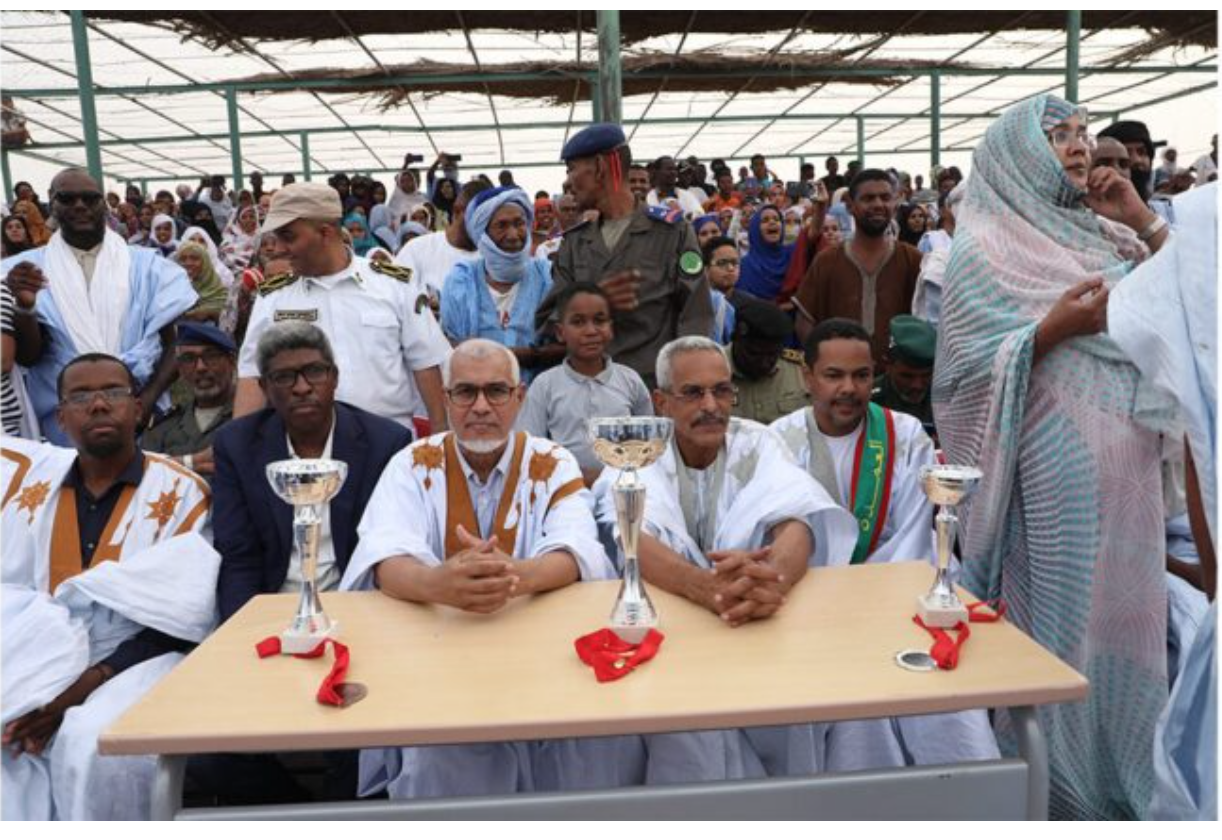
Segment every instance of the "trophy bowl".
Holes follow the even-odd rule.
[[[320,504],[327,502],[339,492],[346,478],[347,463],[325,459],[288,459],[267,464],[266,476],[274,491],[284,501],[294,506]]]
[[[929,465],[921,468],[920,479],[923,490],[932,503],[939,506],[956,506],[968,495],[983,476],[982,472],[974,467],[951,465]]]
[[[594,453],[604,465],[618,469],[641,469],[654,463],[664,454],[673,430],[673,423],[669,418],[641,417],[596,418],[589,421],[588,429]]]

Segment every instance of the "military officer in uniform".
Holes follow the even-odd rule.
[[[554,287],[538,310],[537,324],[542,330],[554,313],[554,300],[565,287],[578,281],[599,284],[609,296],[613,311],[614,337],[608,349],[614,361],[634,369],[652,388],[656,355],[667,342],[684,335],[709,336],[713,322],[712,301],[698,242],[690,225],[681,218],[669,220],[663,208],[637,207],[627,179],[632,157],[621,128],[613,124],[595,124],[573,135],[562,151],[570,186],[582,211],[598,210],[598,220],[585,222],[567,231],[557,254],[553,271]]]
[[[733,383],[738,390],[737,404],[732,408],[732,415],[757,421],[766,425],[809,404],[809,398],[803,375],[805,368],[802,352],[784,348],[793,331],[792,322],[778,307],[760,299],[744,295],[736,310],[736,320],[732,342],[724,349],[730,361]]]
[[[191,395],[143,435],[141,445],[145,450],[170,456],[209,480],[213,472],[212,439],[216,431],[232,418],[236,373],[237,348],[229,336],[213,325],[202,322],[183,321],[176,328],[175,355],[179,376]]]
[[[273,323],[296,320],[312,323],[321,328],[330,340],[338,369],[343,371],[335,398],[422,432],[426,414],[432,433],[447,428],[440,368],[450,349],[429,307],[426,291],[413,279],[410,269],[357,257],[343,242],[340,224],[342,210],[337,192],[325,184],[299,183],[275,192],[262,231],[274,233],[292,262],[293,275],[261,285],[239,356],[239,381],[234,413],[236,418],[263,408],[264,400],[258,384],[256,349],[260,336]]]
[[[898,315],[891,319],[887,370],[876,378],[871,398],[873,402],[892,410],[910,414],[920,420],[928,434],[937,442],[930,395],[933,374],[937,336],[936,329],[925,320],[911,315]]]

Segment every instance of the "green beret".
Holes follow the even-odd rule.
[[[936,329],[925,320],[911,315],[896,315],[890,322],[889,329],[890,335],[889,352],[893,360],[902,361],[915,366],[928,367],[934,365],[937,336]]]

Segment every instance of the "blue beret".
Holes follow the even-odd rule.
[[[231,354],[236,354],[237,349],[231,337],[217,327],[207,323],[184,321],[177,325],[176,345],[193,344],[213,345]]]
[[[612,150],[627,143],[622,127],[613,123],[596,123],[574,134],[564,146],[560,158],[565,161],[592,156]]]

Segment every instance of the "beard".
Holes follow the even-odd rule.
[[[465,450],[474,454],[489,454],[495,452],[505,446],[508,441],[508,437],[499,440],[481,439],[465,439],[460,437],[458,440],[459,445]]]
[[[82,441],[81,449],[93,459],[103,460],[111,457],[123,449],[125,443],[119,436],[100,440],[91,439]]]
[[[1130,178],[1139,196],[1144,203],[1148,203],[1151,195],[1150,171],[1135,168],[1131,168],[1130,173]]]
[[[890,225],[890,220],[881,221],[867,217],[856,219],[857,231],[864,234],[869,237],[878,237],[883,235],[887,230]]]

